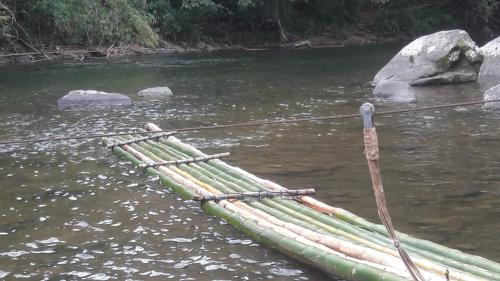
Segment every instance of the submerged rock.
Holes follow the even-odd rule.
[[[479,73],[478,81],[482,84],[489,86],[496,85],[500,80],[500,37],[497,38],[483,46],[481,49],[481,51],[484,57],[484,60],[481,66]]]
[[[421,37],[415,40],[405,47],[385,66],[377,73],[374,79],[375,84],[388,80],[406,82],[411,85],[420,86],[425,85],[457,83],[475,81],[483,58],[479,49],[466,32],[462,30],[450,30],[439,32]]]
[[[485,101],[490,100],[500,100],[500,84],[499,84],[495,86],[486,91],[483,97],[484,102]],[[491,102],[489,103],[485,103],[483,106],[483,108],[488,109],[494,109],[499,110],[500,108],[500,102]]]
[[[415,101],[415,92],[413,88],[406,82],[398,81],[386,80],[377,84],[373,92],[377,98],[387,99],[392,101],[401,102],[411,102]]]
[[[57,102],[59,107],[83,107],[106,106],[126,106],[131,105],[132,102],[130,98],[122,94],[116,93],[108,93],[99,91],[91,90],[76,90],[68,92],[68,94],[60,98]]]
[[[139,96],[149,98],[162,98],[174,95],[171,89],[167,87],[154,87],[152,88],[148,88],[143,90],[138,93]]]

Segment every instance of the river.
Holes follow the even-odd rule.
[[[197,204],[182,201],[153,178],[132,167],[127,161],[119,160],[95,140],[8,146],[0,146],[0,279],[60,280],[65,279],[110,280],[324,280],[328,276],[255,243],[227,224],[204,213]],[[477,84],[419,89],[416,103],[409,105],[372,100],[370,79],[398,51],[398,46],[379,46],[287,51],[247,52],[155,56],[109,63],[62,64],[0,67],[0,139],[41,137],[115,131],[128,131],[150,121],[166,129],[190,126],[233,123],[252,120],[318,116],[355,113],[363,102],[370,101],[380,110],[482,99],[482,94]],[[376,117],[381,149],[382,174],[390,211],[396,228],[401,231],[474,254],[500,261],[500,125],[500,113],[485,111],[476,106],[398,114]],[[335,121],[251,127],[184,133],[178,137],[210,153],[231,152],[227,162],[291,188],[316,188],[318,199],[378,222],[369,176],[363,154],[361,121],[357,119],[343,119]],[[56,105],[57,99],[73,89],[93,89],[128,94],[135,103],[128,108],[80,110],[59,110]],[[144,100],[136,95],[140,89],[168,84],[175,96],[163,101]]]

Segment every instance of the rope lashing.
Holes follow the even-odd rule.
[[[364,129],[364,135],[365,153],[370,173],[372,180],[372,184],[376,201],[378,214],[389,235],[393,244],[397,250],[405,266],[412,277],[416,281],[425,281],[425,280],[420,271],[401,245],[393,225],[390,214],[387,207],[382,181],[380,173],[379,154],[378,140],[376,131],[373,120],[375,109],[373,105],[369,103],[364,103],[360,109],[360,113],[363,119]]]
[[[282,124],[321,121],[340,119],[357,118],[361,117],[359,113],[349,114],[316,117],[304,118],[293,118],[278,120],[263,120],[239,123],[191,127],[187,127],[167,130],[155,131],[156,132],[148,131],[137,132],[115,133],[91,134],[72,136],[62,136],[32,139],[15,139],[0,141],[0,145],[35,143],[54,141],[61,141],[83,139],[98,139],[106,137],[111,137],[135,134],[143,134],[166,133],[174,131],[179,132],[197,131],[208,130],[223,129],[245,127],[254,126]],[[495,102],[500,102],[500,99],[493,99],[495,100],[473,101],[456,103],[452,103],[440,105],[392,110],[378,112],[374,115],[386,115],[404,113],[408,112],[423,111],[437,109],[466,106],[470,106]]]

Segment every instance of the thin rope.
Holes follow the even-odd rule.
[[[328,116],[301,118],[293,118],[278,120],[262,120],[240,123],[189,127],[180,128],[168,130],[155,131],[111,133],[93,134],[70,136],[63,136],[32,139],[16,139],[0,141],[0,145],[20,144],[31,143],[37,143],[53,141],[75,140],[82,139],[92,139],[127,135],[134,134],[149,134],[175,131],[179,132],[196,131],[222,129],[243,127],[280,124],[290,123],[309,122],[331,120],[338,119],[357,118],[361,117],[359,113],[348,114]],[[456,107],[477,105],[495,102],[500,102],[500,99],[493,99],[495,100],[477,101],[473,101],[421,107],[409,108],[376,112],[375,115],[386,115],[410,112]]]

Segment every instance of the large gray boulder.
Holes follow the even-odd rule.
[[[466,32],[462,30],[451,30],[447,31],[442,31],[421,37],[415,40],[405,47],[385,66],[377,73],[374,79],[375,84],[389,80],[406,82],[413,86],[419,86],[437,84],[457,83],[475,81],[483,58],[478,47]]]
[[[482,84],[487,86],[491,86],[500,83],[500,37],[499,37],[488,43],[481,48],[481,51],[484,57],[484,60],[481,66],[479,73],[478,81]]]
[[[163,98],[168,97],[173,95],[173,93],[171,89],[167,87],[155,87],[151,88],[148,88],[143,90],[138,93],[139,96],[147,98]]]
[[[126,106],[131,105],[132,101],[129,97],[122,94],[116,93],[108,93],[99,91],[91,90],[76,90],[68,92],[68,94],[60,98],[57,102],[59,107],[90,107],[113,106]]]
[[[483,97],[484,102],[485,101],[492,100],[500,100],[500,84],[499,84],[495,86],[486,91]],[[483,108],[490,109],[494,109],[499,110],[500,108],[500,102],[491,102],[489,103],[485,103],[483,106]]]

